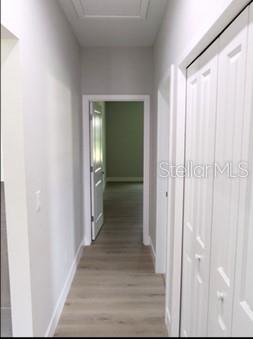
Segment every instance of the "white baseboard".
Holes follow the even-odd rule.
[[[84,247],[89,246],[91,246],[91,243],[90,238],[89,240],[86,236],[84,239]]]
[[[72,284],[73,279],[75,275],[79,262],[82,256],[83,250],[83,243],[81,243],[77,251],[73,262],[68,275],[61,293],[50,321],[48,328],[46,332],[45,337],[53,337],[59,321],[62,312],[64,307],[65,303],[67,297]]]
[[[143,177],[107,177],[107,182],[138,182],[142,183],[143,181]]]
[[[150,246],[151,242],[151,239],[149,235],[147,235],[146,237],[145,235],[145,239],[143,236],[143,242],[144,246]],[[144,229],[144,224],[143,227]]]
[[[154,268],[156,268],[156,254],[153,244],[151,237],[149,237],[150,239],[150,244],[152,256],[153,264],[154,264]]]
[[[165,320],[165,324],[167,329],[168,337],[170,337],[171,320],[171,318],[170,313],[168,308],[166,308]]]

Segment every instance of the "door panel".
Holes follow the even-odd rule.
[[[187,337],[191,336],[193,331],[192,326],[192,320],[193,312],[191,312],[191,306],[194,299],[193,293],[194,288],[193,283],[193,273],[194,269],[193,258],[194,231],[193,210],[194,188],[193,181],[189,179],[186,179],[185,184],[185,211],[184,234],[183,272],[182,293],[182,310],[181,315],[182,319],[181,332],[182,336]],[[191,133],[195,127],[198,108],[198,74],[195,74],[189,77],[187,85],[187,131],[186,138],[187,142],[186,147],[186,159],[194,159],[194,153],[196,144],[195,137],[195,133]]]
[[[212,213],[213,185],[213,173],[207,176],[199,169],[196,173],[199,178],[195,176],[186,178],[185,183],[185,208],[184,231],[183,277],[182,316],[182,323],[181,332],[183,336],[207,336],[207,320],[209,277],[210,245]],[[215,43],[188,69],[187,104],[186,164],[190,165],[189,161],[194,165],[213,164],[214,160],[215,127],[216,113],[217,69],[217,43]]]
[[[213,171],[209,173],[204,173],[206,177],[194,180],[196,181],[195,211],[196,215],[196,228],[194,252],[195,267],[194,278],[194,283],[196,291],[195,295],[194,314],[194,336],[207,336],[207,315],[208,305],[209,283],[210,261],[210,250],[211,240],[212,218],[213,188]],[[215,138],[216,112],[217,84],[217,68],[218,64],[217,55],[217,43],[215,43],[203,57],[203,61],[208,63],[201,68],[199,75],[200,87],[200,103],[199,126],[198,130],[199,135],[199,139],[197,144],[198,150],[197,164],[212,165],[214,162]]]
[[[236,242],[238,215],[238,205],[240,180],[237,178],[230,179],[227,172],[216,176],[214,184],[213,234],[212,239],[212,257],[210,291],[209,326],[208,336],[231,336],[232,314],[234,279],[234,270],[236,255]],[[223,167],[229,160],[233,166],[235,171],[238,164],[241,160],[241,142],[243,134],[243,123],[244,113],[243,109],[245,85],[247,41],[248,9],[241,14],[221,36],[219,40],[220,45],[218,87],[217,118],[216,141],[216,163]]]
[[[249,169],[249,177],[241,181],[240,189],[239,212],[238,233],[237,254],[235,282],[233,325],[232,335],[236,337],[239,336],[253,336],[253,172],[253,86],[253,5],[251,5],[250,12],[250,22],[248,43],[247,64],[246,96],[244,125],[243,134],[243,143],[242,141],[243,151],[242,160],[248,163]]]
[[[92,240],[94,240],[98,234],[103,224],[104,215],[103,208],[103,194],[104,180],[103,157],[103,137],[102,133],[103,129],[103,122],[102,117],[103,103],[97,102],[93,102],[90,107],[91,121],[91,129],[90,127],[91,135],[91,165],[92,201]]]

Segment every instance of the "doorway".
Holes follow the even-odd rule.
[[[31,288],[29,247],[26,191],[25,155],[24,148],[24,133],[23,118],[22,95],[22,83],[21,72],[19,39],[11,32],[1,25],[1,129],[1,336],[26,336],[32,335],[32,311]]]
[[[102,102],[94,101],[90,103],[90,133],[91,191],[91,210],[92,240],[95,241],[104,224],[111,224],[111,220],[117,218],[119,223],[124,223],[127,216],[130,216],[129,223],[134,222],[138,219],[138,229],[141,230],[142,226],[143,196],[143,171],[144,125],[144,103],[140,101],[116,101]],[[132,200],[135,204],[129,209]],[[104,212],[104,204],[106,208]]]
[[[143,195],[142,212],[143,218],[142,241],[145,246],[150,245],[149,226],[149,125],[149,112],[150,102],[149,96],[106,96],[96,95],[94,96],[84,96],[83,101],[83,125],[84,137],[83,148],[84,171],[84,199],[85,203],[84,214],[84,232],[85,236],[84,243],[87,246],[91,245],[92,240],[96,238],[103,224],[103,193],[107,185],[110,187],[116,186],[123,182],[137,184],[143,181]],[[113,110],[117,109],[117,105],[142,105],[143,115],[143,144],[142,165],[143,169],[141,178],[137,176],[133,176],[127,177],[124,173],[126,165],[122,164],[122,161],[117,161],[117,165],[110,166],[111,158],[108,158],[108,164],[106,164],[106,159],[103,155],[106,146],[105,129],[103,126],[103,120],[106,103],[111,112],[107,115],[112,119],[113,114]],[[114,151],[118,155],[122,154],[120,147],[114,143],[111,155]],[[114,170],[119,170],[122,176],[114,176]],[[115,129],[116,134],[120,135],[121,133]],[[112,146],[108,140],[108,147]],[[100,178],[95,177],[99,174]]]
[[[135,217],[141,216],[138,220],[138,229],[142,229],[143,191],[143,177],[144,117],[144,103],[140,101],[115,101],[103,102],[94,101],[90,103],[90,152],[91,172],[90,176],[91,186],[91,218],[92,240],[95,241],[104,224],[110,224],[111,218],[118,218],[118,223],[124,222],[127,215],[131,215],[129,222],[136,221]],[[135,203],[130,209],[131,200]],[[105,211],[107,215],[104,215],[104,205],[107,207]]]

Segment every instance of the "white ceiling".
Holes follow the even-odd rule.
[[[94,47],[101,46],[152,46],[160,26],[162,19],[168,0],[58,0],[64,11],[81,45]]]

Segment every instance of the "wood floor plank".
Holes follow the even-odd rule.
[[[155,275],[150,248],[142,246],[142,184],[109,184],[105,193],[104,209],[105,213],[105,222],[97,240],[89,247],[85,249],[82,257],[55,334],[56,337],[167,337],[164,321],[164,284],[162,275]]]

